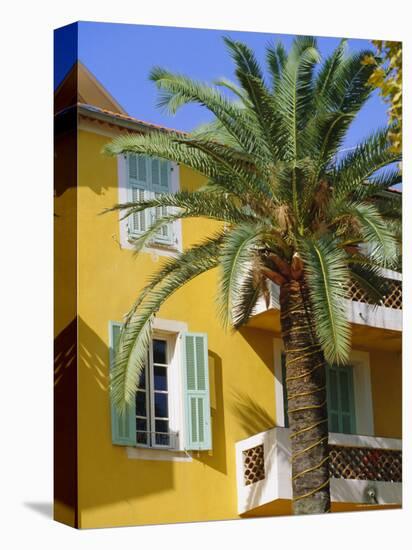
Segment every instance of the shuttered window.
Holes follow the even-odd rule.
[[[165,448],[195,450],[212,449],[208,366],[207,335],[202,333],[181,333],[181,339],[165,336],[160,332],[153,336],[145,367],[141,372],[137,385],[135,403],[126,409],[125,415],[120,415],[111,398],[112,440],[114,444],[140,446],[152,448]],[[109,322],[110,356],[110,368],[113,369],[122,324],[115,322]],[[175,354],[175,340],[181,343],[179,356],[183,358],[181,366],[171,361]],[[177,421],[175,409],[183,409],[185,415]],[[179,369],[171,376],[170,369]],[[183,406],[176,400],[183,400]],[[184,433],[185,440],[181,439]]]
[[[210,410],[209,387],[207,335],[202,333],[185,333],[183,336],[184,343],[183,348],[183,361],[186,419],[186,433],[185,448],[189,450],[207,450],[212,448]]]
[[[327,365],[326,370],[328,414],[328,428],[330,432],[352,434],[356,433],[356,422],[354,401],[353,370],[353,366],[335,366]],[[285,355],[282,351],[281,359],[282,363],[282,377],[284,404],[285,427],[289,427],[288,418],[288,411],[286,381],[286,368]]]
[[[142,155],[130,154],[126,156],[127,162],[128,187],[129,201],[134,202],[139,202],[152,199],[160,195],[171,191],[171,163],[167,161]],[[161,217],[173,213],[173,209],[169,207],[156,207],[137,213],[131,214],[128,219],[128,232],[130,237],[138,236],[144,232]],[[176,244],[175,239],[174,223],[170,223],[162,227],[154,238],[154,242],[161,244],[170,245]]]
[[[328,409],[328,415],[329,431],[332,432],[354,434],[356,430],[354,400],[353,377],[353,366],[336,366],[332,365],[327,367]]]

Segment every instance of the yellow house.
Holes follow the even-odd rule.
[[[135,257],[130,240],[150,223],[149,213],[122,220],[116,212],[100,216],[102,211],[120,202],[170,190],[193,190],[203,184],[202,176],[185,167],[155,159],[130,157],[109,158],[100,154],[104,145],[120,132],[150,132],[155,125],[130,117],[81,63],[75,65],[55,94],[55,509],[55,520],[80,528],[184,522],[291,514],[290,451],[285,406],[277,287],[273,284],[270,307],[260,303],[248,326],[236,332],[224,332],[217,318],[214,297],[217,274],[213,271],[196,279],[175,294],[158,312],[148,363],[136,394],[136,405],[122,421],[111,407],[108,384],[111,361],[121,321],[151,273],[171,256],[214,231],[216,222],[182,220],[168,227],[151,246]],[[331,489],[332,511],[395,507],[401,506],[401,348],[402,298],[401,275],[387,271],[393,289],[383,305],[373,309],[355,287],[346,307],[353,329],[352,363],[342,375],[330,369],[328,395],[330,417]]]

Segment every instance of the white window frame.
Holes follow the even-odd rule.
[[[172,371],[172,359],[176,343],[175,338],[172,334],[159,331],[153,331],[149,353],[149,363],[146,367],[146,386],[145,390],[146,398],[146,427],[151,429],[147,433],[147,444],[137,442],[136,446],[147,448],[168,449],[176,449],[180,434],[171,428],[171,419],[174,421],[174,407],[171,406],[172,401],[177,397],[173,382],[174,379]],[[167,392],[168,408],[168,415],[165,419],[168,423],[169,441],[169,445],[156,444],[156,434],[154,433],[156,420],[155,413],[155,400],[154,375],[153,344],[154,340],[166,341]],[[177,441],[174,441],[174,433],[178,433]],[[137,417],[137,409],[136,411],[136,419]],[[176,423],[172,422],[175,426]]]
[[[133,447],[126,447],[127,456],[132,459],[178,461],[192,461],[191,457],[185,450],[184,445],[186,434],[186,428],[184,418],[183,366],[182,355],[182,339],[181,334],[188,331],[187,323],[179,321],[156,318],[154,321],[152,339],[158,338],[167,340],[168,344],[168,386],[169,398],[168,402],[169,412],[169,432],[179,433],[176,442],[176,446],[167,447],[162,445],[156,445],[150,446],[141,444],[137,444]]]
[[[143,252],[148,252],[155,256],[170,256],[174,257],[177,253],[182,251],[182,227],[181,220],[178,220],[173,223],[173,229],[174,241],[172,244],[166,243],[162,243],[161,240],[151,242],[150,245],[143,248]],[[127,155],[118,155],[118,201],[120,204],[129,202],[130,198],[130,189],[128,175],[128,168]],[[119,210],[120,238],[120,246],[124,249],[133,249],[133,235],[129,231],[129,223],[128,219],[121,219],[125,213]],[[174,162],[170,162],[171,171],[170,174],[170,192],[174,193],[180,191],[180,174],[179,165]]]
[[[350,352],[350,362],[353,366],[354,405],[355,409],[355,414],[356,434],[352,435],[359,435],[374,436],[373,407],[370,370],[370,356],[369,352],[354,350]],[[276,426],[285,427],[284,402],[284,397],[282,375],[281,355],[284,348],[281,338],[273,338],[273,346],[275,393],[276,415]]]

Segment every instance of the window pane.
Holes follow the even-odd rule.
[[[156,433],[155,438],[156,445],[169,446],[170,446],[170,436],[166,434],[157,434]]]
[[[167,363],[166,352],[166,341],[162,340],[153,340],[153,359],[154,363],[158,363],[165,364]]]
[[[136,442],[139,444],[143,445],[147,445],[148,443],[148,436],[146,432],[137,432],[136,437]]]
[[[167,391],[167,367],[163,367],[155,366],[154,369],[154,389],[157,390],[163,390]]]
[[[169,426],[168,421],[160,420],[156,420],[155,423],[155,430],[156,432],[155,437],[155,441],[156,445],[162,445],[169,446],[170,444],[170,437],[168,434]]]
[[[138,388],[143,389],[147,388],[146,387],[146,368],[144,368],[141,372],[139,379],[138,386]]]
[[[159,393],[155,393],[155,416],[158,417],[163,418],[167,418],[168,416],[168,396],[167,394]]]
[[[137,391],[136,396],[136,415],[139,416],[146,416],[146,393],[143,391]]]
[[[146,432],[147,430],[147,421],[146,419],[138,418],[136,420],[136,427],[137,431],[142,431]]]
[[[155,429],[156,433],[168,433],[169,428],[169,424],[167,420],[156,420],[155,423]]]
[[[147,445],[147,437],[148,439],[147,430],[147,423],[145,419],[139,419],[139,417],[136,421],[136,428],[137,432],[136,435],[136,439],[137,443]]]

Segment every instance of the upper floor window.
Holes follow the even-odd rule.
[[[123,157],[125,181],[127,194],[126,196],[121,192],[120,202],[136,202],[150,200],[159,196],[163,193],[174,192],[178,190],[177,166],[170,162],[157,158],[142,155],[128,154]],[[156,207],[130,215],[125,221],[126,239],[127,243],[133,243],[133,239],[144,233],[159,218],[173,213],[173,208],[167,207]],[[180,221],[163,225],[156,234],[152,241],[153,246],[176,249],[180,249],[181,233]],[[130,247],[121,239],[123,247]],[[120,185],[120,190],[125,186]]]

